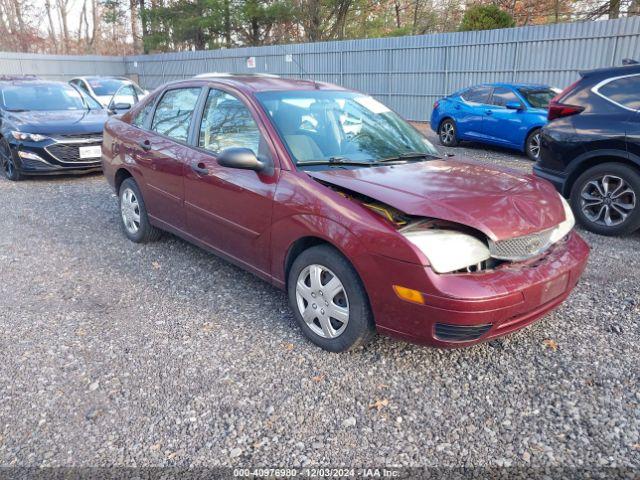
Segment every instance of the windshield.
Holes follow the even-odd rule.
[[[99,96],[110,96],[114,95],[119,88],[127,82],[123,80],[119,79],[107,78],[91,78],[87,80],[95,94]]]
[[[87,95],[80,92],[75,88],[64,83],[31,83],[27,84],[20,84],[3,86],[1,91],[2,99],[2,103],[7,110],[12,111],[40,111],[73,110],[102,109],[100,104]]]
[[[517,90],[520,92],[520,93],[527,101],[532,107],[537,108],[547,109],[551,100],[555,97],[556,93],[553,89],[549,88],[537,89],[529,89],[521,88]]]
[[[296,92],[263,92],[255,95],[269,114],[293,158],[299,166],[307,162],[330,161],[337,160],[368,163],[409,154],[437,155],[436,149],[415,129],[393,112],[372,97],[352,92],[320,91],[300,91]]]

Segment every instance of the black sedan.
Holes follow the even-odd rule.
[[[103,126],[108,117],[108,110],[104,109],[97,101],[74,87],[62,82],[40,80],[35,78],[12,78],[2,77],[0,81],[0,156],[1,170],[5,177],[14,181],[20,180],[24,175],[34,175],[87,172],[101,169],[101,150]]]

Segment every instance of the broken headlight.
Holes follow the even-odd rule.
[[[570,206],[566,200],[559,194],[564,209],[565,215],[565,220],[556,227],[554,229],[552,233],[551,232],[550,243],[552,244],[560,240],[566,236],[573,228],[575,224],[575,219]]]
[[[472,235],[451,229],[427,228],[423,225],[419,224],[405,228],[400,231],[405,238],[421,250],[428,260],[433,270],[438,273],[448,273],[477,266],[481,270],[481,264],[490,259],[490,252],[486,243]]]

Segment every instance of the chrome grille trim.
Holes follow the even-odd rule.
[[[96,159],[79,159],[79,148],[82,146],[102,146],[102,137],[93,136],[93,137],[63,139],[63,140],[53,138],[54,142],[46,146],[44,149],[49,155],[59,162],[65,164],[80,164],[92,165],[101,163],[101,158],[96,157]],[[64,159],[60,157],[63,153],[66,158]]]
[[[491,257],[502,260],[515,261],[523,261],[537,256],[541,254],[549,248],[551,244],[551,236],[554,228],[533,234],[495,242],[490,239],[489,246]]]

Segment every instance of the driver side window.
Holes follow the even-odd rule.
[[[262,139],[258,126],[244,103],[232,95],[216,89],[211,89],[208,94],[203,113],[199,136],[198,146],[207,150],[218,153],[225,149],[234,147],[247,148],[259,155],[264,148],[261,148]]]

